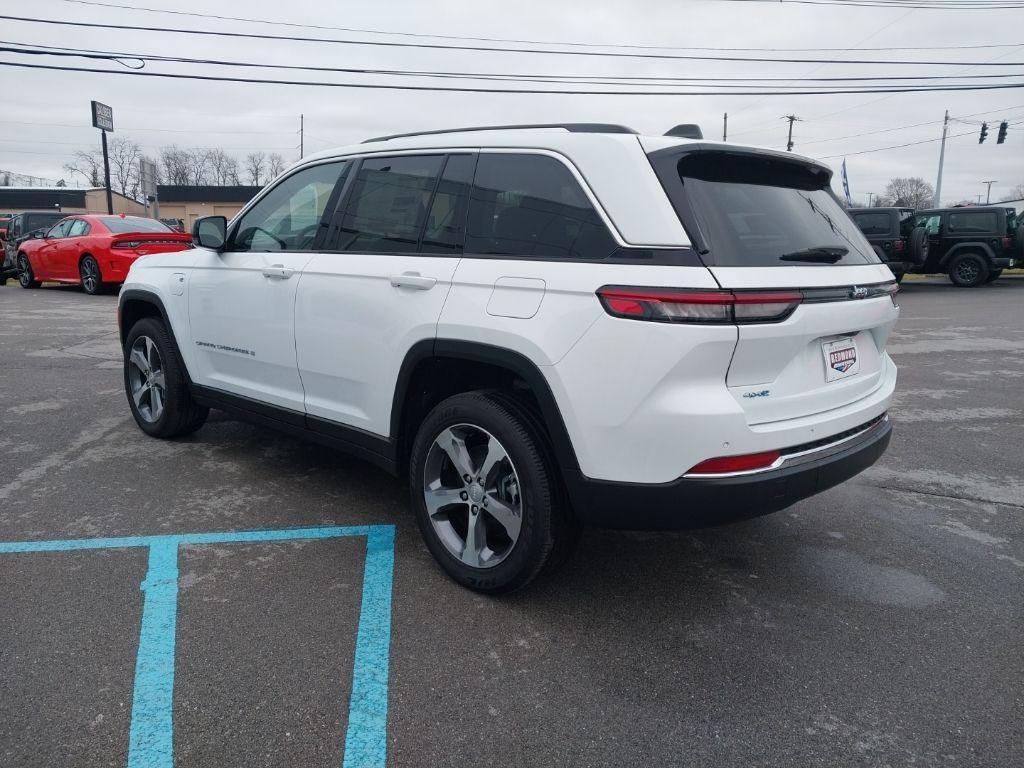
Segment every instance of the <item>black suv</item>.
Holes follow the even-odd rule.
[[[888,265],[898,281],[902,280],[905,273],[914,271],[927,261],[929,250],[929,241],[926,229],[915,222],[915,211],[910,208],[880,208],[851,209],[849,213],[881,260]]]
[[[64,218],[68,214],[52,211],[28,211],[13,215],[7,225],[6,235],[3,242],[4,250],[0,259],[0,286],[16,273],[16,261],[18,250],[18,245],[23,241],[33,232],[40,229],[47,229],[54,224]]]
[[[996,280],[1005,268],[1024,262],[1024,223],[1018,221],[1015,209],[995,206],[967,206],[956,208],[926,210],[915,212],[915,224],[926,229],[929,240],[929,253],[924,265],[911,271],[930,274],[947,273],[955,286],[974,287]]]

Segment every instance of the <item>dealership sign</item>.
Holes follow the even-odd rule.
[[[92,112],[92,126],[104,131],[113,132],[113,117],[112,108],[95,100],[91,102]]]

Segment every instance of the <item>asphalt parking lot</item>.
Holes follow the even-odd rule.
[[[1024,766],[1024,486],[1021,482],[1024,420],[1024,277],[1008,277],[978,290],[955,290],[943,278],[907,282],[899,298],[903,314],[889,348],[900,369],[894,441],[880,464],[847,484],[772,516],[720,529],[672,535],[586,531],[575,556],[556,577],[509,599],[484,598],[455,586],[433,563],[406,508],[402,484],[369,465],[217,414],[194,437],[170,443],[146,438],[135,426],[124,400],[113,296],[90,297],[70,288],[0,289],[0,543],[343,526],[395,526],[390,637],[366,639],[367,544],[363,535],[180,544],[178,557],[176,626],[171,625],[173,665],[149,675],[173,674],[173,764],[177,766],[332,766],[356,764],[351,717],[381,716],[378,746],[391,766]],[[0,552],[0,766],[125,766],[128,756],[145,581],[153,588],[151,550],[141,546],[41,552]],[[385,687],[383,701],[369,701],[353,680]]]

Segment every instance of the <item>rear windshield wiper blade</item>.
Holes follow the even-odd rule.
[[[783,261],[789,261],[833,264],[841,260],[850,250],[844,246],[819,246],[780,255],[779,259]]]

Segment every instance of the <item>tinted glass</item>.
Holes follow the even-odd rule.
[[[618,249],[615,241],[570,171],[558,160],[549,156],[528,154],[480,154],[469,209],[465,249],[467,253],[510,255],[520,257],[599,260],[610,256]]]
[[[336,162],[311,167],[291,175],[276,185],[243,216],[235,230],[232,251],[261,251],[308,250],[312,248],[322,217],[335,186],[343,176],[348,166],[346,162]]]
[[[997,231],[997,213],[993,211],[966,211],[949,213],[947,226],[949,234],[982,233],[989,233]]]
[[[879,262],[878,258],[861,232],[830,191],[828,174],[822,169],[802,163],[768,157],[732,154],[727,152],[700,152],[685,156],[679,161],[677,169],[683,184],[685,198],[710,249],[713,263],[718,266],[790,266],[803,263],[846,265]]]
[[[348,196],[342,221],[340,239],[337,249],[367,252],[416,252],[421,232],[444,159],[444,155],[419,155],[415,156],[371,158],[364,159]]]
[[[82,236],[88,233],[89,229],[89,224],[84,220],[78,219],[73,222],[69,232],[70,237]]]
[[[466,217],[476,161],[476,155],[451,155],[447,160],[428,212],[420,244],[420,251],[424,253],[450,253],[459,251],[464,237]]]
[[[854,215],[854,219],[858,226],[865,235],[885,235],[889,233],[890,227],[890,215],[887,213],[858,213]]]
[[[940,227],[940,216],[937,214],[924,214],[916,216],[914,222],[916,226],[924,226],[928,235],[938,235]]]
[[[155,232],[164,233],[172,231],[158,220],[132,216],[104,216],[99,219],[110,232],[117,234],[141,232]]]
[[[65,217],[63,213],[34,213],[24,215],[19,231],[23,234],[33,231],[40,228],[49,227],[58,222]]]

